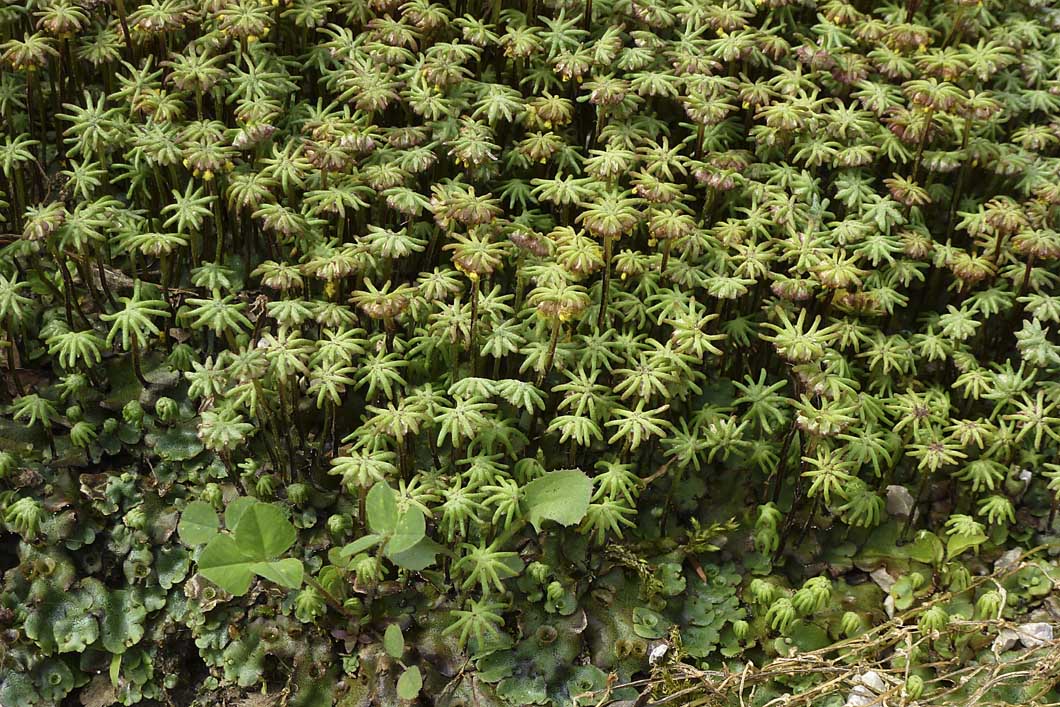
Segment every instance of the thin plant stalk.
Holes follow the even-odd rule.
[[[611,279],[611,265],[613,245],[613,240],[611,236],[605,235],[603,241],[603,252],[604,268],[602,282],[601,298],[600,307],[597,320],[597,329],[602,332],[607,322],[607,314],[609,302],[609,294]]]

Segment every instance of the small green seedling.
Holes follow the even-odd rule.
[[[377,482],[368,493],[366,501],[367,526],[372,532],[333,552],[332,562],[337,565],[346,565],[353,557],[377,547],[387,559],[403,569],[419,571],[433,564],[436,555],[442,548],[426,536],[426,518],[418,506],[410,506],[403,511],[399,510],[396,493],[384,482]]]
[[[385,652],[402,666],[403,671],[397,682],[397,693],[402,700],[412,700],[417,697],[422,687],[423,681],[420,669],[416,666],[408,666],[403,660],[405,649],[404,638],[400,626],[395,623],[388,626],[384,634],[383,645]]]

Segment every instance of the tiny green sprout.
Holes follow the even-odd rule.
[[[96,426],[89,422],[82,420],[74,424],[69,433],[71,442],[74,446],[82,448],[87,448],[96,440],[97,434]]]
[[[178,406],[175,400],[164,396],[157,399],[155,403],[155,413],[160,422],[167,423],[172,423],[177,419],[178,411]]]
[[[1000,614],[1004,604],[1003,596],[998,590],[988,590],[982,594],[976,602],[976,616],[981,619],[987,620],[1000,618]]]
[[[792,605],[801,613],[805,615],[811,615],[819,611],[826,606],[831,595],[831,583],[827,577],[820,576],[811,578],[804,583],[803,587],[796,591],[791,601]]]
[[[972,574],[968,567],[962,564],[950,562],[946,564],[943,569],[943,573],[948,589],[953,592],[961,592],[969,588],[972,583]]]
[[[45,515],[45,510],[40,502],[30,497],[22,497],[6,507],[4,514],[4,519],[7,524],[26,539],[31,540],[37,536],[42,521]]]
[[[294,609],[296,618],[303,623],[313,623],[326,613],[326,603],[317,590],[311,587],[303,587],[299,592],[295,599]]]
[[[47,431],[51,430],[51,424],[58,419],[58,413],[54,404],[49,400],[38,394],[35,393],[18,397],[12,405],[13,419],[23,421],[28,426],[39,425]]]
[[[862,631],[864,624],[862,618],[857,612],[851,611],[845,611],[840,620],[840,629],[845,636],[850,637],[854,637]]]
[[[334,514],[329,516],[326,523],[328,531],[331,535],[337,539],[343,537],[352,529],[353,525],[351,518],[343,514]]]
[[[269,474],[265,474],[255,479],[253,487],[256,496],[260,498],[269,498],[274,497],[278,483],[277,478],[273,475]]]
[[[766,613],[766,620],[773,630],[783,633],[787,631],[795,620],[797,615],[796,609],[789,598],[785,597],[780,597],[771,603]]]
[[[126,423],[135,427],[140,427],[143,422],[145,414],[143,407],[138,400],[131,400],[122,407],[122,416]]]
[[[518,565],[513,566],[513,561],[518,561],[518,554],[510,551],[501,551],[495,543],[488,545],[473,545],[465,543],[460,546],[464,553],[453,565],[453,574],[465,576],[460,588],[465,590],[477,584],[483,596],[487,597],[493,589],[502,594],[504,590],[503,579],[516,576]]]
[[[924,693],[925,683],[921,676],[913,674],[906,679],[903,689],[906,697],[912,701],[916,701],[920,699]]]
[[[589,504],[579,530],[592,537],[595,545],[602,545],[606,543],[609,536],[620,540],[623,536],[623,528],[631,528],[636,526],[631,517],[637,513],[633,508],[627,506],[623,500],[615,500],[606,498],[601,501]]]
[[[372,555],[364,554],[355,555],[349,565],[351,570],[355,574],[358,586],[369,586],[380,581],[384,576],[384,569],[381,558]]]
[[[837,508],[843,515],[844,521],[851,526],[869,528],[879,525],[883,516],[886,506],[886,501],[876,493],[862,480],[855,477],[848,481],[843,490],[846,502]]]
[[[758,577],[754,577],[748,585],[748,589],[754,601],[759,604],[770,604],[776,596],[777,587],[773,584]]]
[[[549,579],[551,575],[551,568],[547,565],[539,561],[535,561],[526,566],[527,575],[535,582],[540,585],[544,585]]]
[[[765,554],[773,553],[779,547],[780,537],[778,530],[778,524],[781,514],[774,504],[770,503],[759,507],[759,513],[755,525],[753,537],[756,550]]]
[[[215,508],[220,508],[223,500],[223,491],[217,483],[211,482],[205,484],[200,494],[201,500],[207,504]]]
[[[949,613],[942,607],[937,605],[925,610],[918,620],[917,626],[922,633],[929,634],[934,634],[943,630],[948,624],[950,620]]]
[[[0,480],[3,480],[11,476],[17,466],[18,461],[14,454],[5,450],[0,450]]]
[[[985,517],[990,524],[994,525],[1004,523],[1011,524],[1015,522],[1015,511],[1011,500],[1004,496],[995,494],[987,497],[982,500],[978,507],[978,512],[981,517]]]
[[[984,526],[973,518],[964,514],[952,514],[946,522],[946,531],[949,538],[947,544],[947,555],[951,558],[957,557],[962,552],[967,549],[976,548],[987,540]]]
[[[303,483],[290,484],[286,488],[287,499],[295,506],[302,506],[306,504],[309,498],[310,489],[308,485]]]
[[[148,521],[148,515],[146,510],[142,506],[138,506],[129,510],[125,515],[123,519],[125,525],[132,529],[141,530],[147,529]]]
[[[462,649],[468,645],[469,640],[474,640],[478,646],[484,645],[487,639],[498,635],[504,622],[503,618],[498,612],[504,608],[502,604],[481,599],[468,601],[467,609],[454,609],[449,614],[455,619],[443,631],[443,635],[457,635],[457,645]]]

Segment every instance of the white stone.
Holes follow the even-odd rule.
[[[892,587],[896,584],[897,580],[889,573],[885,567],[879,567],[871,572],[870,575],[871,579],[878,585],[883,592],[889,593]]]
[[[887,497],[886,510],[890,515],[904,518],[908,517],[915,507],[915,500],[910,492],[904,486],[898,485],[891,485],[887,487]]]
[[[885,691],[886,685],[881,676],[875,671],[868,671],[859,676],[860,682],[877,693],[881,693]]]
[[[1014,548],[1006,552],[995,561],[994,568],[995,572],[1000,572],[1014,568],[1022,554],[1022,550],[1018,548]]]
[[[1052,641],[1054,636],[1052,624],[1041,622],[1027,623],[1018,626],[1016,630],[1019,635],[1019,639],[1023,646],[1027,648],[1036,648]]]
[[[861,685],[856,685],[849,694],[845,703],[845,707],[868,707],[871,705],[876,704],[877,696],[867,688]]]
[[[856,683],[846,699],[845,707],[869,707],[869,705],[878,705],[882,707],[887,703],[878,701],[878,695],[886,691],[886,684],[880,675],[874,671],[868,671],[856,677]]]
[[[669,650],[669,644],[662,642],[664,643],[659,643],[652,647],[649,653],[649,664],[653,665],[663,658]]]
[[[1000,654],[1012,649],[1019,641],[1019,634],[1012,630],[1007,628],[1002,628],[992,645],[992,649],[995,654]]]

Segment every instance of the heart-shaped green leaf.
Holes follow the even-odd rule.
[[[234,518],[235,526],[232,534],[217,534],[209,542],[200,555],[198,566],[199,573],[231,594],[238,596],[246,593],[255,574],[286,588],[297,588],[301,586],[304,569],[300,560],[292,558],[276,559],[292,546],[297,537],[297,532],[280,507],[252,499],[248,502],[231,503],[226,512],[226,523]]]
[[[207,543],[217,534],[220,523],[217,514],[209,504],[199,501],[189,503],[183,512],[177,529],[179,537],[185,544],[193,546]]]
[[[426,530],[425,518],[422,512],[418,507],[413,506],[400,516],[393,533],[388,541],[386,550],[388,556],[401,553],[413,547],[424,538]]]
[[[388,554],[388,559],[396,565],[404,569],[412,571],[422,571],[434,563],[436,555],[445,551],[445,548],[429,538],[424,537],[421,541],[409,549],[399,553]]]
[[[393,490],[384,482],[377,482],[371,489],[367,495],[366,502],[366,511],[368,524],[373,532],[381,534],[388,534],[394,531],[399,519],[395,495]]]
[[[579,469],[569,469],[551,472],[532,481],[525,488],[525,502],[528,509],[527,519],[539,532],[542,520],[551,520],[566,527],[581,521],[588,509],[592,488],[592,480]]]
[[[253,564],[252,571],[262,577],[286,588],[297,589],[302,585],[304,570],[301,561],[293,558],[286,558],[267,562],[258,562]]]
[[[257,560],[269,560],[277,557],[293,545],[297,537],[297,531],[287,518],[283,510],[272,504],[258,502],[248,507],[240,517],[234,529],[235,541],[240,550],[250,558]]]
[[[225,527],[229,530],[233,530],[246,510],[255,504],[260,502],[256,498],[244,496],[241,496],[234,499],[226,505],[224,517]]]
[[[241,552],[234,539],[228,535],[217,535],[209,543],[199,557],[198,570],[200,574],[227,592],[235,596],[240,596],[246,593],[250,586],[253,576],[252,568],[254,561],[249,559]]]

